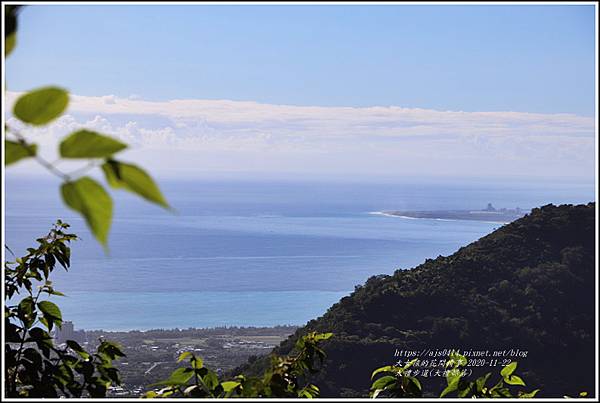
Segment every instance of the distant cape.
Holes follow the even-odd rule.
[[[531,211],[518,208],[514,209],[496,209],[489,203],[487,208],[483,210],[448,210],[426,211],[383,211],[378,213],[383,215],[410,218],[449,220],[465,220],[507,223],[511,222],[524,216]]]

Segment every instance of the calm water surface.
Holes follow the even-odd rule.
[[[54,279],[56,288],[68,295],[59,301],[65,320],[72,320],[77,328],[114,330],[235,325],[241,326],[300,325],[322,314],[334,303],[372,275],[390,273],[418,265],[425,259],[449,254],[497,228],[503,224],[465,221],[414,220],[368,214],[375,211],[390,210],[482,209],[489,201],[499,208],[530,208],[550,203],[586,203],[594,200],[594,186],[563,183],[511,184],[385,184],[246,182],[163,182],[160,186],[177,213],[171,214],[125,193],[115,193],[115,216],[110,235],[110,250],[107,256],[90,235],[81,219],[68,211],[60,202],[57,183],[23,180],[6,182],[6,243],[19,255],[58,218],[65,219],[82,239],[72,245],[72,268],[67,274],[59,270]]]

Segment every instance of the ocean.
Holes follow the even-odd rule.
[[[586,203],[595,200],[594,184],[544,182],[432,181],[420,182],[415,179],[390,183],[202,180],[194,181],[160,181],[161,188],[176,212],[170,213],[127,193],[114,191],[115,211],[107,255],[86,229],[84,221],[61,204],[57,182],[11,178],[6,180],[5,231],[6,244],[19,256],[59,218],[69,223],[81,239],[72,244],[72,267],[68,273],[58,268],[53,278],[55,288],[65,293],[67,297],[52,297],[61,307],[64,319],[73,321],[77,329],[117,330],[233,326],[301,325],[325,313],[328,308],[371,276],[414,267],[426,259],[449,254],[500,227],[502,223],[399,218],[372,213],[387,210],[482,209],[490,202],[497,208],[531,208],[551,203]]]

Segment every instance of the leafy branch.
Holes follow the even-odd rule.
[[[225,381],[219,381],[217,374],[203,365],[202,359],[189,352],[185,352],[180,355],[177,362],[188,360],[189,366],[176,368],[167,379],[149,386],[161,386],[163,388],[146,393],[145,398],[186,397],[196,397],[223,398],[240,397],[244,398],[253,397],[308,398],[318,397],[320,391],[317,386],[306,382],[307,375],[316,373],[322,364],[326,355],[320,346],[322,342],[332,337],[332,333],[320,333],[312,332],[300,338],[295,345],[296,354],[285,356],[272,355],[271,364],[261,377],[247,377],[243,375],[237,375],[233,379]]]
[[[106,247],[112,218],[112,199],[101,184],[85,174],[99,166],[110,188],[129,191],[166,209],[171,209],[159,188],[147,172],[138,166],[113,159],[114,155],[126,149],[127,145],[109,136],[85,129],[78,130],[64,137],[59,145],[60,160],[52,163],[43,158],[38,152],[38,146],[28,140],[22,132],[6,124],[5,132],[13,138],[5,138],[5,165],[12,165],[24,159],[32,158],[49,172],[62,180],[61,191],[63,203],[83,216],[88,226],[98,241]],[[42,126],[48,124],[60,116],[68,106],[69,98],[67,91],[57,87],[43,87],[25,94],[18,98],[13,107],[13,115],[23,123],[30,126]],[[56,166],[61,159],[88,160],[84,166],[71,172],[64,172]]]
[[[453,350],[446,363],[446,377],[447,385],[441,393],[440,399],[454,392],[458,398],[534,398],[540,389],[527,392],[520,390],[513,392],[509,387],[525,386],[523,379],[514,373],[518,363],[514,361],[503,367],[500,373],[501,379],[493,386],[486,385],[492,374],[488,373],[472,382],[464,379],[464,368],[467,363],[467,358]],[[387,366],[376,369],[372,375],[373,382],[370,391],[370,398],[384,397],[404,398],[409,397],[421,397],[423,393],[421,384],[417,378],[410,375],[410,368],[418,359],[414,359],[402,367],[396,366]]]
[[[28,254],[11,262],[5,262],[5,392],[8,397],[25,397],[29,398],[52,397],[80,397],[84,395],[95,397],[104,397],[109,385],[120,384],[119,371],[111,365],[114,360],[124,355],[119,346],[112,342],[101,340],[95,354],[88,353],[74,340],[67,340],[65,346],[56,346],[51,333],[54,327],[61,328],[63,320],[61,311],[57,305],[47,300],[40,300],[43,294],[61,296],[65,295],[54,289],[49,277],[58,263],[67,271],[70,266],[70,242],[77,239],[76,235],[67,232],[69,225],[59,220],[46,236],[37,239],[38,248],[27,248]],[[8,303],[22,293],[26,295],[17,305],[9,305]]]

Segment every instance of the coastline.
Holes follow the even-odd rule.
[[[470,219],[472,220],[462,219],[464,220],[458,219],[437,218],[419,217],[412,217],[403,215],[393,214],[386,212],[370,212],[367,214],[374,215],[378,215],[388,217],[398,218],[410,220],[418,220],[441,221],[453,222],[466,221],[473,221],[485,223],[495,224],[499,224],[504,225],[510,223],[510,221],[490,221],[478,220]]]
[[[349,294],[352,290],[338,291],[300,290],[278,291],[194,291],[138,292],[134,294],[127,292],[108,292],[104,291],[88,292],[63,289],[66,297],[50,297],[50,301],[60,304],[63,317],[73,322],[75,328],[90,331],[121,332],[135,332],[152,331],[158,323],[165,329],[220,329],[233,327],[256,328],[270,328],[280,326],[301,326],[310,320],[323,314],[327,308]],[[92,317],[87,313],[97,311],[96,306],[103,304],[102,312]],[[174,306],[186,307],[173,316]],[[124,315],[122,311],[122,306],[128,306],[129,311]]]
[[[381,216],[414,220],[423,220],[446,221],[452,222],[461,221],[472,221],[505,225],[525,215],[528,211],[517,212],[511,211],[494,211],[490,212],[486,211],[454,210],[449,210],[445,211],[376,211],[368,212],[368,214]],[[499,220],[490,220],[490,218],[497,218],[492,215],[497,215]]]

